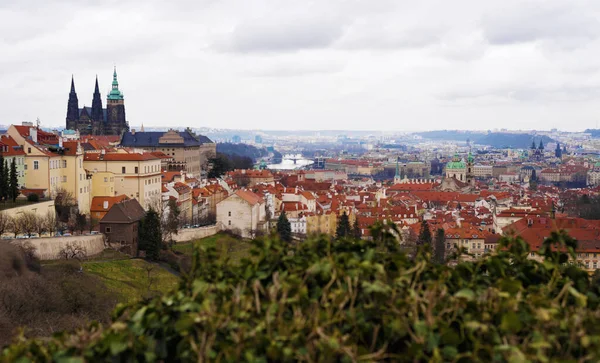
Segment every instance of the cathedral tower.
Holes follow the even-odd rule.
[[[101,96],[99,90],[98,82],[98,78],[96,76],[95,88],[93,96],[91,111],[92,130],[92,134],[97,135],[102,135],[104,127],[104,114],[102,105]]]
[[[124,97],[118,86],[116,67],[114,68],[112,87],[107,99],[107,113],[105,129],[105,134],[110,135],[121,135],[123,132],[128,130],[128,125],[125,118]]]
[[[466,182],[472,186],[476,185],[475,184],[474,165],[474,158],[471,152],[469,152],[466,167],[467,167],[466,174]]]
[[[79,118],[79,114],[78,99],[75,89],[73,76],[72,75],[71,89],[69,94],[67,110],[66,121],[66,128],[74,130],[77,129],[77,122]]]

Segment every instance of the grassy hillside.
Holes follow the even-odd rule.
[[[225,256],[229,257],[232,261],[238,261],[245,257],[249,257],[249,253],[251,246],[249,242],[235,238],[226,234],[220,233],[191,242],[181,243],[176,244],[173,248],[174,251],[180,252],[191,257],[194,245],[206,247],[215,247],[218,255],[223,257]]]
[[[98,276],[105,284],[109,290],[113,292],[118,296],[119,302],[135,302],[148,295],[156,295],[162,293],[166,293],[177,286],[178,277],[161,267],[139,259],[129,259],[127,260],[121,260],[97,262],[88,262],[84,263],[84,271],[90,274]]]

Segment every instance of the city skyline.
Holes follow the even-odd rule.
[[[519,129],[580,131],[598,126],[596,98],[600,92],[600,68],[594,62],[600,50],[598,13],[600,5],[587,1],[571,4],[563,1],[491,2],[458,1],[451,4],[437,1],[418,3],[389,1],[315,2],[302,3],[263,1],[240,2],[236,1],[176,3],[122,1],[94,5],[65,0],[54,4],[8,1],[0,5],[0,27],[6,35],[0,46],[5,57],[0,61],[0,80],[4,85],[0,94],[4,102],[2,125],[40,119],[44,127],[64,127],[70,82],[73,74],[82,106],[91,100],[96,74],[102,99],[107,96],[114,64],[118,67],[120,85],[126,99],[129,124],[149,127],[178,126],[242,129],[296,130],[367,130],[416,131],[431,129]]]

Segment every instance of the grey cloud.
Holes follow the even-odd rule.
[[[527,1],[520,6],[504,12],[489,14],[483,18],[482,25],[486,37],[490,43],[502,45],[530,42],[539,40],[554,41],[566,47],[571,44],[578,45],[597,37],[600,30],[600,24],[588,9],[577,8],[572,2],[559,6],[544,2],[532,3]]]
[[[562,86],[543,87],[527,86],[504,87],[476,90],[460,90],[448,92],[438,95],[438,99],[451,102],[460,101],[464,101],[493,98],[496,99],[513,100],[521,102],[563,102],[584,101],[596,99],[600,94],[600,85],[583,86],[579,85],[566,85]]]
[[[344,69],[344,65],[339,63],[321,63],[317,62],[311,63],[283,62],[285,63],[274,64],[266,66],[257,67],[246,71],[242,74],[257,77],[273,77],[277,78],[282,77],[292,77],[327,74],[340,72]]]
[[[278,21],[272,23],[265,20],[264,22],[258,20],[251,23],[245,23],[236,27],[232,33],[228,42],[219,45],[221,49],[226,49],[231,51],[243,53],[264,52],[287,52],[305,49],[310,49],[327,48],[337,40],[342,34],[342,25],[334,21],[317,19]]]
[[[391,49],[414,48],[422,48],[439,42],[441,38],[442,30],[437,28],[416,27],[400,29],[380,24],[364,24],[351,26],[336,45],[337,47],[350,50],[357,49]]]

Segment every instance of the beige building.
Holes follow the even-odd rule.
[[[189,130],[183,131],[177,131],[172,129],[166,132],[137,132],[134,130],[124,133],[121,142],[121,146],[135,148],[151,152],[159,151],[173,158],[168,164],[168,170],[173,171],[184,171],[190,176],[198,178],[201,176],[202,167],[211,156],[216,155],[216,144],[206,137],[201,135],[197,137],[192,134]]]
[[[83,161],[84,155],[82,147],[78,141],[63,141],[58,136],[44,131],[36,127],[25,125],[19,126],[11,125],[8,132],[18,145],[22,146],[25,153],[25,189],[41,190],[47,197],[54,198],[58,192],[63,190],[72,194],[77,202],[80,213],[88,214],[90,210],[90,200],[91,184],[83,167]]]
[[[135,198],[146,209],[155,201],[161,199],[161,170],[160,172],[161,159],[148,153],[128,153],[122,152],[118,153],[86,153],[84,162],[85,168],[92,176],[93,181],[96,173],[100,173],[99,180],[96,184],[98,191],[104,193],[110,190],[113,182],[114,184],[114,195],[119,195],[124,194],[130,198]],[[112,183],[110,174],[113,174]],[[103,178],[108,178],[105,183]]]
[[[485,178],[492,177],[493,173],[493,166],[491,165],[476,165],[473,167],[474,175],[477,178]]]
[[[91,197],[94,198],[94,197],[107,196],[106,197],[115,195],[115,173],[109,172],[97,171],[99,172],[92,172],[91,175],[92,188],[91,193]]]
[[[266,225],[266,218],[265,201],[255,193],[243,190],[239,190],[234,193],[217,204],[217,223],[221,224],[223,228],[239,234],[243,237],[248,238],[253,237],[257,231],[265,231]]]

